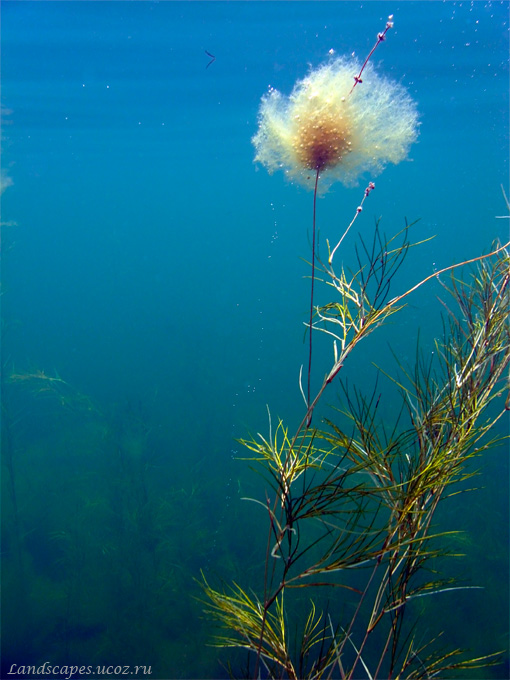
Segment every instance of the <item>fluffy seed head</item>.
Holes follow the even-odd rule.
[[[411,144],[417,137],[417,114],[415,104],[401,85],[377,75],[371,64],[367,64],[363,74],[363,82],[352,90],[353,79],[360,69],[360,65],[354,58],[336,58],[311,72],[306,78],[297,82],[290,96],[286,97],[273,88],[263,96],[259,113],[259,130],[252,140],[256,149],[255,160],[263,164],[270,173],[279,168],[284,169],[289,178],[313,188],[316,170],[320,172],[319,188],[324,191],[336,180],[348,185],[356,184],[362,174],[368,171],[374,176],[380,172],[388,162],[397,163],[406,158]]]

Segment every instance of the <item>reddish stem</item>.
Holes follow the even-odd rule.
[[[316,232],[316,207],[317,191],[319,176],[319,169],[317,167],[315,183],[313,205],[313,218],[312,241],[312,263],[311,286],[310,316],[309,323],[309,353],[308,370],[307,393],[307,406],[310,407],[311,399],[311,375],[312,353],[312,333],[313,311],[314,288],[315,274],[315,254]],[[306,426],[307,428],[310,426],[312,417],[312,411],[310,411]]]
[[[386,24],[385,30],[377,35],[377,41],[366,58],[357,76],[354,76],[354,83],[349,94],[351,94],[355,87],[358,83],[362,83],[361,75],[371,57],[380,43],[385,40],[386,34],[389,29],[393,27],[393,15],[390,15]]]

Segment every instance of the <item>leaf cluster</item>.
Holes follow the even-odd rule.
[[[262,663],[270,677],[356,677],[361,667],[366,677],[433,677],[449,668],[467,668],[491,662],[493,658],[460,659],[460,650],[438,652],[431,643],[417,647],[414,625],[404,617],[410,600],[455,589],[454,579],[435,573],[432,560],[445,552],[445,542],[435,540],[447,534],[436,529],[432,521],[440,500],[457,492],[458,484],[475,474],[468,462],[499,441],[489,433],[508,408],[502,401],[510,355],[509,313],[510,309],[510,258],[505,247],[495,246],[490,254],[475,259],[476,268],[458,278],[459,264],[436,274],[447,295],[442,339],[436,341],[436,363],[424,359],[418,348],[413,370],[399,364],[400,378],[390,375],[401,391],[401,407],[393,423],[382,423],[378,416],[378,398],[347,389],[337,418],[324,421],[321,427],[310,427],[314,407],[360,341],[401,309],[404,300],[432,276],[392,299],[388,299],[393,279],[410,247],[407,224],[397,241],[382,237],[377,226],[371,247],[360,243],[357,272],[335,274],[330,264],[323,266],[324,280],[334,292],[334,300],[316,310],[317,321],[311,328],[333,336],[334,361],[323,383],[292,437],[281,419],[273,433],[271,417],[268,436],[259,435],[241,441],[250,453],[248,459],[261,466],[269,487],[264,499],[251,499],[261,507],[268,520],[268,542],[261,596],[237,586],[217,591],[204,581],[204,591],[210,604],[207,612],[230,632],[217,640],[220,645],[245,647],[255,654],[253,677],[257,677]],[[301,633],[290,640],[287,601],[293,591],[304,588],[316,594]],[[348,594],[341,614],[332,615],[316,612],[318,591]],[[448,284],[438,277],[449,272]]]

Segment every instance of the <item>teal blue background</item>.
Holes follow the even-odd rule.
[[[260,565],[265,555],[265,517],[240,499],[248,494],[264,499],[264,483],[235,457],[242,454],[234,438],[268,430],[266,406],[293,425],[304,411],[298,387],[299,366],[307,361],[303,322],[307,320],[312,194],[254,165],[252,144],[260,98],[270,85],[288,95],[295,81],[327,58],[329,50],[365,58],[391,11],[396,25],[372,58],[379,72],[402,83],[416,101],[420,116],[419,138],[406,161],[383,172],[340,256],[352,263],[356,232],[369,240],[377,217],[388,236],[419,217],[412,239],[436,238],[411,252],[393,285],[395,295],[439,268],[488,251],[494,239],[509,240],[501,183],[508,188],[508,2],[297,2],[2,2],[2,170],[12,183],[2,196],[3,248],[4,390],[23,546],[25,602],[31,617],[22,616],[14,585],[4,607],[4,663],[152,663],[153,678],[227,677],[221,664],[229,655],[206,646],[213,631],[193,598],[200,572],[260,587]],[[448,561],[447,570],[486,590],[440,595],[428,614],[433,628],[440,610],[446,643],[480,654],[508,648],[508,463],[505,448],[485,454],[480,491],[446,503],[441,513],[446,524],[466,529],[464,561]],[[428,353],[441,329],[438,282],[420,289],[402,315],[353,355],[343,375],[370,393],[376,362],[392,372],[395,366],[387,342],[403,361],[413,362],[418,332]],[[354,189],[336,185],[318,201],[319,248],[341,236],[361,199],[368,176]],[[4,577],[15,571],[9,478],[4,469]],[[332,356],[328,340],[316,340],[313,384],[318,387]],[[9,381],[8,376],[38,371],[65,381]],[[389,385],[383,412],[389,419],[399,405]],[[472,677],[508,678],[508,666],[502,665]],[[332,388],[325,401],[335,405],[338,389]]]

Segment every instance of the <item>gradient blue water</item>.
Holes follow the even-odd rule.
[[[329,50],[366,56],[391,11],[396,24],[373,58],[380,71],[405,85],[418,104],[421,125],[418,143],[412,147],[410,161],[384,170],[356,227],[368,235],[377,216],[388,234],[400,229],[406,219],[422,219],[415,228],[416,240],[437,236],[409,258],[398,282],[402,289],[436,269],[487,250],[495,238],[507,239],[508,227],[500,184],[508,185],[508,2],[301,3],[169,2],[3,2],[2,7],[2,88],[3,120],[2,169],[13,182],[2,197],[2,220],[17,224],[4,227],[3,314],[10,326],[3,346],[4,358],[18,373],[38,368],[60,376],[104,410],[124,401],[143,403],[166,457],[164,485],[179,487],[198,463],[203,487],[215,479],[211,502],[218,524],[238,507],[240,463],[233,461],[233,437],[268,428],[265,406],[293,422],[302,414],[296,376],[305,358],[303,327],[308,301],[308,270],[311,194],[254,166],[251,139],[256,130],[259,99],[270,84],[288,94],[296,80],[327,57]],[[396,351],[413,360],[418,327],[429,341],[440,327],[434,286],[416,296],[392,341]],[[322,244],[341,233],[361,199],[364,183],[358,189],[335,186],[318,204]],[[507,575],[486,566],[489,610],[481,600],[473,618],[495,627],[486,636],[499,639],[507,633]],[[489,461],[487,486],[491,489],[486,524],[496,512],[500,522],[491,535],[507,542],[507,472]],[[370,374],[367,354],[360,354],[347,369],[362,382]],[[178,659],[175,673],[193,676],[192,663]],[[324,343],[325,359],[317,358],[317,381],[330,356]],[[352,245],[346,244],[345,258],[352,256]],[[217,57],[211,66],[205,49]],[[206,559],[197,554],[195,569]]]

